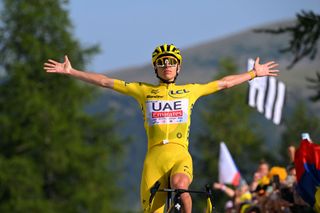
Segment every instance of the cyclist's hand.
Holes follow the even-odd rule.
[[[272,68],[275,68],[279,65],[273,61],[268,62],[264,64],[260,64],[260,58],[258,57],[255,61],[254,65],[254,69],[257,77],[264,76],[278,76],[279,74],[279,70],[275,70]]]
[[[70,62],[67,56],[65,56],[65,61],[62,63],[60,63],[51,59],[48,60],[48,62],[44,63],[44,69],[47,71],[45,72],[52,73],[69,74],[70,74],[72,67]]]

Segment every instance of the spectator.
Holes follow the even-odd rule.
[[[213,185],[214,189],[217,189],[222,191],[233,200],[233,206],[232,204],[233,209],[237,209],[239,210],[241,205],[244,203],[251,203],[252,199],[252,196],[249,190],[249,188],[248,184],[244,181],[242,181],[239,186],[235,189],[233,189],[221,183],[214,183]]]
[[[266,161],[262,160],[261,160],[258,167],[257,171],[254,173],[253,180],[250,186],[250,191],[253,192],[264,193],[264,192],[266,188],[270,183],[270,181],[267,175],[268,175],[269,171],[269,165]]]

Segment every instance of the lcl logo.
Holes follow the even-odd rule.
[[[180,89],[182,90],[175,90],[177,91],[171,90],[169,92],[169,96],[174,97],[176,98],[185,96],[186,94],[190,92],[191,91],[184,89]]]

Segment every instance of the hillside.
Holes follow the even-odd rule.
[[[184,60],[182,72],[178,78],[177,84],[192,82],[200,83],[207,82],[215,76],[219,72],[218,67],[220,60],[227,57],[233,58],[238,65],[240,72],[246,71],[246,58],[259,56],[262,62],[273,60],[277,61],[280,65],[281,75],[279,79],[283,81],[287,86],[288,91],[286,105],[284,110],[289,111],[296,102],[301,101],[309,103],[308,97],[313,94],[312,90],[307,89],[308,83],[305,79],[307,77],[315,77],[315,71],[319,71],[320,63],[320,57],[313,61],[305,60],[300,63],[291,70],[286,69],[290,60],[290,56],[280,54],[279,49],[285,47],[288,41],[288,35],[277,36],[266,34],[258,34],[253,32],[253,28],[248,30],[216,40],[210,41],[190,48],[182,49],[182,53]],[[142,168],[143,160],[146,149],[146,139],[143,127],[142,115],[138,105],[132,98],[117,94],[111,91],[102,90],[101,95],[95,103],[90,106],[90,111],[96,112],[108,109],[114,109],[122,126],[121,135],[130,136],[132,141],[129,147],[127,147],[126,173],[131,175],[125,181],[128,187],[133,191],[130,195],[130,202],[138,206],[140,175]],[[107,75],[128,81],[142,81],[152,83],[156,83],[157,81],[151,64],[144,64],[140,66],[117,71]],[[266,135],[273,144],[268,144],[268,146],[272,146],[278,142],[280,135],[282,129],[263,119],[263,123],[268,131]],[[192,118],[193,122],[191,128],[191,143],[193,142],[201,125],[200,108],[195,108]],[[290,24],[292,22],[283,22],[281,23],[274,23],[267,26],[256,27],[258,28],[274,28],[280,25]],[[310,104],[310,108],[317,108],[320,104]],[[201,100],[199,105],[205,105],[205,100]]]

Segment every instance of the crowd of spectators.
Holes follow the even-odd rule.
[[[288,149],[289,156],[291,163],[285,167],[275,166],[270,167],[267,161],[261,160],[257,169],[252,178],[252,182],[248,183],[242,180],[238,187],[230,187],[221,183],[214,183],[213,186],[214,189],[223,191],[230,199],[225,205],[225,213],[278,213],[282,212],[287,213],[305,213],[314,212],[312,207],[311,207],[298,195],[296,188],[297,181],[296,176],[296,171],[293,163],[294,159],[295,147],[291,146]]]

